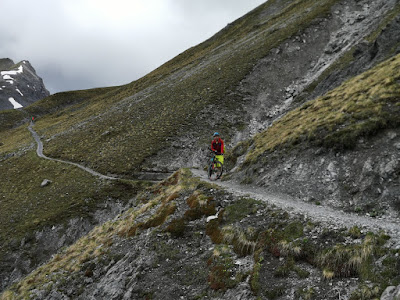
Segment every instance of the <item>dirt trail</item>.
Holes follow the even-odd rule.
[[[281,194],[274,194],[260,187],[248,185],[242,185],[236,182],[230,181],[210,181],[207,177],[207,173],[201,170],[191,169],[193,175],[200,178],[205,181],[215,184],[238,196],[246,196],[275,205],[292,214],[301,214],[315,221],[331,225],[338,228],[344,227],[349,228],[356,225],[366,230],[375,232],[382,230],[387,233],[391,237],[390,241],[391,247],[400,248],[400,220],[388,217],[382,218],[374,218],[351,213],[347,213],[325,206],[319,206],[298,200],[287,195]]]
[[[102,179],[115,180],[119,179],[116,177],[107,176],[97,172],[87,167],[81,165],[77,163],[52,158],[48,157],[43,154],[43,144],[39,136],[35,130],[33,128],[33,124],[31,123],[28,127],[28,129],[31,133],[37,144],[37,155],[42,158],[45,159],[53,161],[67,164],[75,166],[93,175]]]
[[[275,194],[259,187],[248,185],[242,185],[237,182],[231,181],[210,181],[207,176],[206,172],[196,169],[191,169],[193,175],[203,180],[217,185],[226,189],[227,191],[239,196],[246,196],[275,205],[292,214],[301,214],[315,221],[334,226],[338,228],[345,227],[349,228],[356,225],[361,228],[375,232],[381,230],[385,231],[391,238],[392,246],[400,249],[400,220],[388,217],[380,218],[375,218],[348,213],[324,206],[319,206],[298,200],[287,195],[281,194]],[[116,177],[106,176],[86,167],[76,163],[48,157],[43,154],[43,144],[39,136],[30,124],[28,128],[37,143],[37,155],[42,158],[53,161],[72,165],[78,167],[87,172],[102,179],[114,180],[119,179]]]

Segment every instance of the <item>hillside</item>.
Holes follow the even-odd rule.
[[[240,184],[261,188],[272,197],[277,192],[289,195],[287,199],[391,221],[399,216],[399,138],[400,6],[397,1],[291,0],[269,0],[201,44],[186,51],[142,78],[127,85],[55,94],[23,109],[0,111],[0,291],[6,290],[1,299],[104,299],[117,298],[158,299],[162,298],[205,299],[335,299],[344,294],[349,299],[372,299],[380,296],[387,285],[400,285],[397,240],[376,229],[318,222],[301,213],[289,213],[270,204],[232,193],[194,178],[187,169],[177,171],[172,177],[156,185],[141,180],[143,174],[168,174],[183,167],[203,169],[206,162],[211,132],[220,131],[227,144],[226,168],[230,172],[223,179],[240,189]],[[31,115],[36,117],[34,128],[39,134],[47,157],[80,164],[117,180],[104,179],[62,162],[45,160],[35,156],[36,145],[26,125]],[[40,187],[44,179],[51,180],[49,185]]]
[[[64,249],[50,260],[3,294],[2,299],[209,299],[326,299],[337,299],[339,294],[346,299],[376,299],[388,285],[400,283],[398,250],[393,251],[384,246],[389,237],[382,233],[367,232],[356,226],[349,228],[307,220],[304,216],[291,214],[264,202],[247,197],[238,197],[210,184],[193,177],[189,170],[181,170],[163,182],[141,193],[135,200],[135,206],[112,220],[97,227],[70,247]]]
[[[101,172],[131,175],[140,170],[173,170],[183,166],[198,165],[202,162],[197,158],[206,156],[206,144],[212,131],[219,130],[228,142],[238,142],[242,135],[263,128],[290,108],[306,97],[306,87],[309,95],[313,91],[325,92],[346,78],[361,73],[363,69],[352,64],[362,65],[366,69],[391,55],[397,46],[393,33],[398,34],[398,30],[380,30],[393,22],[395,27],[398,7],[394,7],[395,1],[375,2],[367,5],[360,1],[347,7],[340,1],[324,0],[317,3],[313,1],[270,1],[228,26],[214,37],[195,47],[188,50],[138,81],[108,91],[96,90],[83,102],[73,93],[52,96],[52,102],[61,97],[71,103],[78,102],[64,111],[42,116],[36,126],[47,142],[46,155],[84,163]],[[378,47],[374,56],[364,57],[373,46]],[[336,79],[327,78],[328,66]],[[292,97],[300,92],[302,97]],[[38,115],[42,104],[38,104]],[[358,35],[353,40],[350,35]],[[74,143],[73,148],[67,146]]]
[[[284,191],[307,201],[323,203],[336,207],[373,215],[398,215],[400,207],[399,191],[400,159],[399,155],[400,143],[400,87],[399,82],[400,54],[374,68],[344,83],[336,89],[289,112],[266,130],[256,135],[251,139],[238,145],[227,159],[234,163],[241,161],[233,177],[242,179],[247,183],[254,183],[276,191]]]

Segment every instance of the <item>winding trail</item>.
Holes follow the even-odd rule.
[[[81,165],[77,163],[61,160],[48,157],[43,154],[43,144],[39,136],[35,130],[33,128],[33,124],[31,123],[28,127],[28,129],[31,133],[37,144],[37,153],[38,157],[52,161],[58,162],[75,166],[93,175],[102,179],[111,180],[115,180],[120,179],[117,177],[113,177],[101,174],[87,167]]]
[[[194,176],[198,177],[202,180],[222,187],[233,194],[239,196],[247,196],[276,206],[283,209],[289,213],[294,214],[303,215],[314,221],[320,222],[323,224],[331,225],[338,228],[350,228],[356,225],[360,228],[375,232],[382,230],[387,233],[390,237],[391,246],[400,249],[400,220],[393,218],[375,218],[348,213],[325,206],[319,206],[298,200],[288,195],[272,193],[260,187],[246,185],[242,185],[233,181],[210,181],[207,176],[206,172],[196,169],[191,169]]]
[[[191,169],[194,176],[198,177],[202,180],[219,186],[231,193],[238,196],[247,196],[279,207],[292,214],[302,215],[318,222],[340,228],[344,227],[349,228],[356,226],[371,231],[376,232],[382,230],[388,234],[391,238],[392,246],[396,248],[400,249],[400,220],[388,217],[382,218],[374,218],[365,216],[361,216],[353,213],[348,213],[325,206],[317,206],[294,198],[288,195],[272,193],[260,187],[248,185],[241,185],[240,183],[232,181],[210,181],[207,176],[206,172],[196,169]],[[43,154],[43,144],[39,136],[30,123],[28,128],[37,144],[37,155],[44,159],[67,164],[75,166],[93,175],[102,179],[112,180],[116,180],[119,178],[104,175],[89,168],[76,163],[48,157]]]

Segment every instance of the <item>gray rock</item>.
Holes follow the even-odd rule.
[[[40,186],[42,187],[42,188],[47,186],[51,184],[53,182],[51,180],[45,179],[44,179],[41,184]]]
[[[394,286],[390,286],[386,288],[386,289],[381,296],[380,300],[400,300],[400,285],[396,287]]]

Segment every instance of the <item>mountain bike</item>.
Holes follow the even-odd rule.
[[[222,176],[223,172],[223,163],[219,161],[216,157],[216,155],[213,151],[213,156],[210,161],[210,163],[208,169],[208,176],[210,180],[216,180],[220,178]]]

